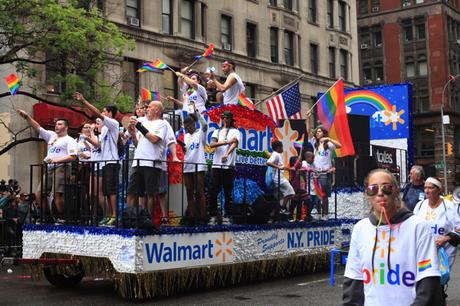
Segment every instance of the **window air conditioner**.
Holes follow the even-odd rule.
[[[223,43],[222,45],[222,49],[225,50],[226,50],[230,51],[232,48],[231,44],[229,43]]]
[[[379,12],[379,7],[372,7],[372,12],[375,12],[373,13],[378,12]]]
[[[360,47],[362,49],[367,49],[368,47],[368,45],[366,44],[361,44]]]
[[[130,17],[127,17],[128,24],[132,26],[137,26],[138,28],[140,24],[140,20],[138,18],[129,16]]]

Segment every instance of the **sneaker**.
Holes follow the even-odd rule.
[[[210,217],[208,224],[208,225],[213,226],[217,225],[217,218],[215,217]]]
[[[330,220],[329,219],[329,216],[327,215],[323,215],[321,218],[321,220],[326,221]]]
[[[100,226],[102,226],[106,224],[109,219],[108,217],[104,217],[98,224]]]
[[[169,225],[169,218],[167,217],[162,217],[161,220],[161,224],[162,226]]]
[[[273,224],[274,222],[273,218],[270,218],[267,222],[267,224]]]
[[[115,226],[116,222],[116,218],[115,217],[111,217],[111,219],[110,217],[104,225],[107,226]]]
[[[55,223],[53,224],[58,225],[63,225],[65,222],[65,220],[61,218],[56,218]]]
[[[223,218],[222,219],[222,225],[231,225],[232,223],[230,218],[226,217],[225,217]]]
[[[281,208],[279,212],[280,214],[285,215],[290,215],[290,212],[285,208]]]

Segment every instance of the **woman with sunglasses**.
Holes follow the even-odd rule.
[[[365,197],[371,204],[371,211],[369,217],[358,222],[353,229],[343,285],[343,305],[441,305],[440,273],[437,259],[436,248],[429,225],[420,218],[414,215],[402,204],[398,182],[391,173],[383,169],[377,169],[370,172],[364,181]]]
[[[449,260],[449,266],[451,270],[455,260],[457,251],[457,247],[460,242],[460,237],[456,230],[460,228],[460,218],[455,205],[450,201],[441,197],[442,193],[442,183],[437,179],[433,177],[429,177],[424,184],[424,192],[426,196],[425,200],[418,202],[414,209],[414,214],[421,217],[423,219],[429,224],[432,230],[434,240],[437,248],[444,247]]]

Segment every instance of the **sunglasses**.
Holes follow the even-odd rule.
[[[366,191],[366,195],[369,196],[374,196],[378,194],[380,187],[380,189],[384,195],[390,195],[392,194],[394,190],[394,186],[392,184],[388,183],[380,185],[376,184],[375,184],[367,186]]]

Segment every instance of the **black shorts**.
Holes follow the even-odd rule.
[[[133,194],[139,196],[150,195],[154,195],[158,193],[159,187],[159,181],[161,173],[161,169],[152,167],[141,166],[133,168],[132,173],[130,177],[130,182],[128,188],[128,194]]]
[[[103,168],[103,177],[102,175],[103,180],[102,184],[103,188],[103,192],[104,196],[108,196],[110,195],[117,194],[118,192],[118,187],[119,173],[120,165],[118,164],[106,164]]]

